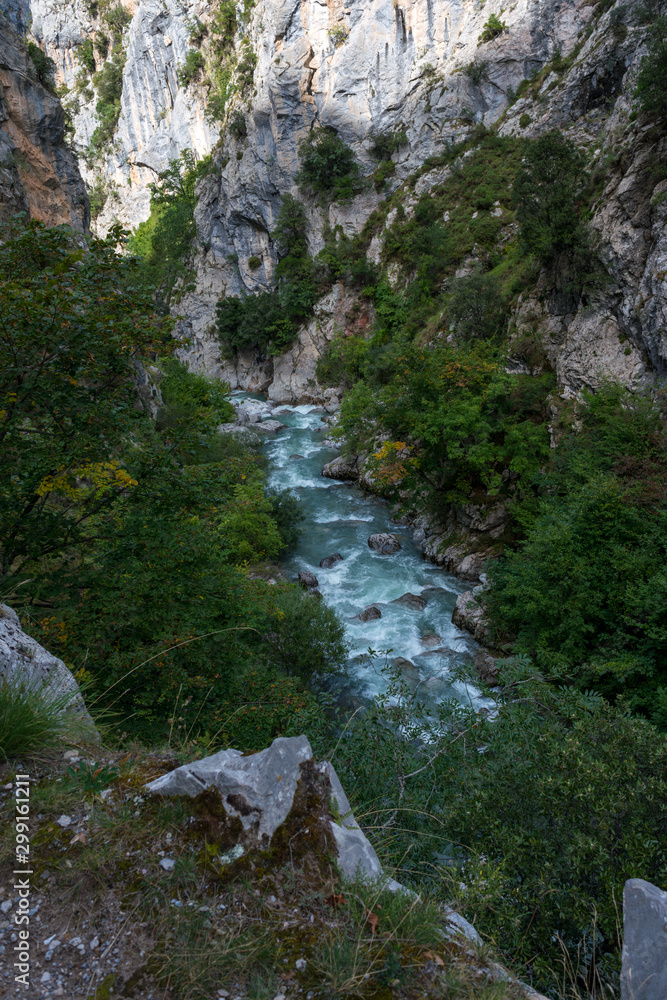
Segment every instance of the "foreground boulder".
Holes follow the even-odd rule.
[[[395,535],[387,533],[378,533],[371,535],[368,539],[368,545],[371,550],[379,552],[381,554],[393,554],[400,550],[402,547]]]
[[[199,761],[184,765],[150,782],[145,788],[151,793],[166,796],[184,796],[200,800],[201,807],[214,817],[219,835],[236,842],[232,852],[237,860],[252,849],[277,850],[287,844],[289,852],[300,850],[299,838],[320,850],[333,850],[344,876],[376,878],[383,872],[375,851],[356,821],[347,798],[333,766],[328,762],[315,763],[308,738],[302,736],[290,738],[278,737],[266,750],[245,757],[239,750],[225,750]],[[398,888],[398,884],[388,878],[387,887]]]
[[[667,893],[648,882],[641,879],[631,879],[625,882],[623,905],[623,938],[621,988],[621,1000],[665,1000],[667,996]]]
[[[35,640],[24,632],[14,610],[0,603],[0,680],[24,689],[32,689],[53,699],[59,713],[67,715],[86,739],[98,741],[99,737],[95,725],[87,710],[75,678],[63,662],[45,649]]]
[[[488,587],[482,584],[458,596],[452,616],[452,622],[458,627],[467,631],[475,637],[479,642],[484,643],[489,640],[490,630],[489,623],[480,597]]]

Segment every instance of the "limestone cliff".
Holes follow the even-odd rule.
[[[0,166],[0,220],[5,221],[17,213],[24,212],[48,225],[67,223],[80,230],[87,229],[89,222],[89,202],[75,157],[65,143],[65,117],[58,98],[39,82],[35,67],[24,42],[2,14],[0,14]]]
[[[620,3],[592,6],[582,0],[519,0],[500,10],[478,2],[417,0],[362,0],[355,5],[298,0],[260,0],[255,6],[148,0],[115,5],[84,0],[4,0],[17,24],[22,20],[52,59],[71,115],[82,172],[98,206],[97,230],[103,233],[114,218],[133,228],[149,215],[149,183],[186,148],[200,157],[213,150],[217,170],[202,178],[198,190],[195,287],[179,301],[179,334],[188,340],[183,354],[192,364],[228,378],[233,386],[265,390],[277,401],[320,399],[314,379],[317,358],[336,329],[363,330],[373,314],[340,286],[328,293],[302,330],[298,345],[281,359],[240,355],[233,364],[221,360],[213,329],[215,303],[222,294],[240,294],[271,288],[277,258],[271,236],[283,194],[297,191],[298,146],[314,125],[332,126],[353,149],[366,175],[375,167],[369,149],[372,134],[405,129],[407,141],[393,156],[394,172],[380,194],[370,184],[348,204],[319,205],[308,198],[310,251],[320,251],[326,225],[358,233],[382,198],[398,189],[408,215],[418,196],[442,183],[446,169],[426,171],[413,188],[405,182],[448,142],[468,137],[476,124],[498,125],[501,134],[532,136],[557,126],[595,157],[605,183],[592,221],[612,280],[583,299],[545,293],[544,279],[522,297],[513,319],[519,340],[524,332],[540,339],[567,395],[610,374],[630,386],[646,383],[666,362],[664,201],[657,198],[667,184],[650,171],[665,152],[630,119],[633,88],[644,47],[643,36]],[[123,74],[112,138],[92,157],[98,120],[99,74],[116,57]],[[228,62],[220,63],[216,20],[230,16]],[[209,114],[221,65],[225,81],[218,115]],[[370,244],[369,257],[382,261],[383,233],[381,227]],[[501,14],[503,29],[490,38],[483,31],[489,18]],[[516,101],[516,89],[545,66],[545,73]],[[233,117],[243,115],[242,132],[228,128]]]

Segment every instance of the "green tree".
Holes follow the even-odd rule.
[[[315,193],[334,200],[349,200],[360,187],[360,169],[353,152],[331,128],[318,128],[312,130],[306,139],[301,142],[299,149],[301,168],[296,178],[297,183]]]
[[[649,30],[648,37],[648,51],[641,61],[635,94],[640,110],[663,124],[667,121],[667,18],[664,14],[656,18]]]
[[[105,240],[92,239],[86,251],[68,227],[47,228],[33,220],[23,232],[6,231],[0,247],[0,529],[1,575],[17,577],[27,559],[62,553],[66,547],[86,537],[88,523],[95,513],[116,503],[131,481],[117,447],[146,418],[134,408],[136,368],[143,356],[166,342],[169,324],[155,317],[151,300],[137,281],[137,262],[115,252],[121,241],[121,229],[115,226]]]
[[[526,141],[522,168],[516,176],[512,194],[520,229],[520,238],[526,250],[534,255],[545,265],[556,268],[572,270],[575,266],[590,272],[591,243],[587,228],[581,218],[582,202],[588,179],[584,158],[574,145],[556,129],[533,140]]]

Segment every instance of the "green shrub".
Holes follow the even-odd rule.
[[[47,56],[37,44],[29,40],[26,45],[28,54],[33,64],[36,76],[38,81],[49,90],[53,90],[53,76],[55,68],[53,60]]]
[[[258,255],[253,255],[249,257],[247,263],[250,270],[253,271],[258,270],[262,265],[262,260]]]
[[[360,188],[360,169],[353,152],[330,128],[316,128],[310,132],[308,138],[302,141],[299,146],[301,168],[296,178],[298,184],[314,193],[333,200],[350,200]]]
[[[94,46],[101,55],[103,59],[106,59],[109,51],[109,37],[102,31],[97,31],[94,37]]]
[[[389,161],[394,153],[408,143],[407,133],[403,127],[399,130],[389,131],[378,133],[371,132],[369,136],[370,141],[369,152],[376,159],[380,161]]]
[[[465,66],[464,71],[467,76],[475,86],[479,86],[484,80],[488,79],[488,62],[475,60]]]
[[[194,213],[196,203],[195,187],[198,180],[212,169],[211,156],[197,160],[191,150],[186,150],[159,175],[157,183],[151,186],[151,214],[147,221],[140,224],[128,243],[128,249],[142,259],[142,273],[147,284],[156,290],[161,308],[166,309],[191,282],[190,256],[196,232]]]
[[[219,339],[226,351],[241,351],[253,349],[257,347],[272,354],[284,353],[292,344],[295,338],[294,324],[283,308],[280,297],[277,293],[262,292],[256,295],[249,295],[244,298],[228,296],[219,301],[216,310],[216,322]]]
[[[122,35],[123,30],[131,23],[132,16],[120,3],[104,10],[102,17],[111,30],[114,38],[118,41]]]
[[[116,50],[104,64],[100,72],[95,75],[93,82],[99,97],[96,106],[96,116],[98,123],[92,135],[87,155],[90,163],[104,155],[113,139],[121,108],[123,69],[126,57],[122,50]]]
[[[480,339],[489,339],[499,334],[507,315],[507,308],[502,295],[498,280],[493,275],[477,273],[457,279],[451,285],[451,299],[447,307],[448,316],[454,326],[457,336],[463,340]]]
[[[519,124],[520,128],[525,129],[530,124],[532,119],[529,114],[523,113],[519,119]]]
[[[247,126],[245,117],[241,111],[236,111],[233,116],[228,127],[229,134],[238,140],[245,138],[247,135]]]
[[[657,18],[648,31],[648,51],[641,61],[635,94],[639,109],[663,125],[667,120],[667,17],[663,15]]]
[[[512,195],[520,228],[520,237],[524,247],[543,264],[581,284],[589,277],[595,266],[590,262],[593,255],[589,232],[581,217],[588,176],[584,159],[575,146],[555,129],[533,140],[526,140],[523,163],[514,183]]]
[[[667,583],[664,572],[667,530],[667,469],[664,433],[659,412],[651,401],[611,386],[590,397],[581,414],[582,430],[565,438],[554,456],[554,464],[544,477],[539,507],[528,511],[527,538],[516,552],[507,554],[493,571],[494,587],[489,596],[489,609],[497,632],[512,635],[515,650],[532,654],[543,669],[580,680],[581,685],[593,685],[610,699],[621,696],[627,706],[642,713],[664,726],[654,692],[667,685],[667,628]]]
[[[384,865],[400,867],[402,881],[434,893],[464,914],[505,955],[505,961],[547,995],[559,997],[568,962],[577,995],[607,995],[617,995],[620,962],[619,905],[625,880],[648,870],[658,886],[667,887],[667,739],[644,721],[630,718],[595,695],[549,685],[529,663],[521,659],[501,665],[500,690],[493,696],[496,710],[489,715],[451,703],[440,708],[438,720],[420,714],[405,687],[390,673],[390,698],[354,720],[332,758],[343,784],[354,789],[352,804],[375,834]]]
[[[93,46],[93,41],[90,39],[85,39],[78,48],[78,53],[82,63],[84,66],[91,74],[95,72],[96,67]]]
[[[200,73],[205,67],[205,61],[201,52],[197,49],[190,49],[187,54],[186,59],[178,71],[178,78],[181,86],[186,87],[192,82],[198,78]]]
[[[492,13],[489,18],[485,23],[478,44],[485,43],[491,41],[503,33],[507,30],[507,25],[499,19],[497,15]]]

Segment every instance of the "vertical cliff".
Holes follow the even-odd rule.
[[[5,221],[18,212],[25,212],[48,225],[67,223],[80,230],[87,229],[90,217],[88,199],[75,157],[65,142],[65,117],[59,99],[39,79],[39,72],[27,50],[25,42],[0,13],[0,167],[0,219]]]

